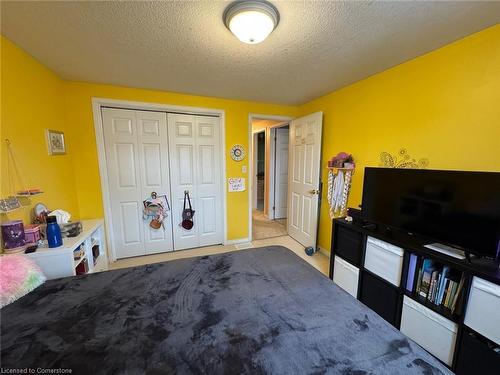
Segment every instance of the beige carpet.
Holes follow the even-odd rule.
[[[252,232],[254,240],[269,238],[287,235],[286,219],[272,220],[267,219],[264,215],[263,211],[253,210],[252,215]]]

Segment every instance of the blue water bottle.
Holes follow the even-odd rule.
[[[54,216],[47,216],[47,223],[46,234],[48,242],[49,248],[55,248],[63,245],[62,238],[60,228],[58,224],[57,223],[57,218]]]

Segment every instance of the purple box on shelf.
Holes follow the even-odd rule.
[[[1,224],[1,232],[3,240],[3,246],[6,251],[21,250],[25,247],[25,236],[23,222],[20,220],[15,220],[7,222]]]
[[[26,226],[24,231],[25,235],[25,241],[27,244],[31,244],[36,243],[40,240],[40,229],[39,225],[33,224],[31,224]]]

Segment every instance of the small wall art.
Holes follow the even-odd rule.
[[[236,178],[229,178],[228,181],[228,191],[231,192],[240,192],[245,191],[245,178],[238,177]]]
[[[393,155],[387,152],[381,152],[380,157],[380,166],[391,168],[400,168],[421,169],[425,169],[429,164],[429,160],[426,158],[422,158],[417,160],[409,155],[406,149],[402,148],[397,154]]]
[[[46,138],[48,150],[49,155],[62,155],[66,154],[64,132],[48,129],[46,129]]]

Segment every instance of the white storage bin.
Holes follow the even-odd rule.
[[[472,286],[470,291],[464,323],[470,328],[500,345],[500,286],[477,277],[473,277]]]
[[[402,271],[404,250],[401,248],[371,237],[368,237],[366,247],[364,267],[377,275],[388,281],[396,286],[400,286],[401,273]]]
[[[405,296],[403,302],[403,306],[400,331],[409,337],[428,351],[447,364],[451,366],[452,362],[458,327],[456,324],[413,300]]]
[[[335,256],[334,260],[333,281],[339,286],[350,294],[357,299],[358,282],[359,278],[359,269],[338,256]]]

